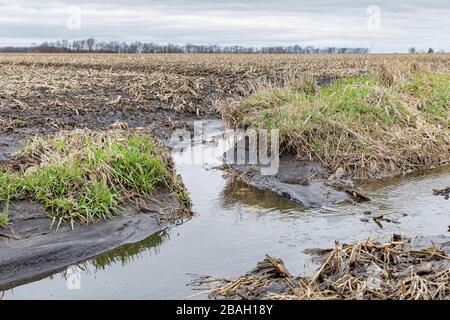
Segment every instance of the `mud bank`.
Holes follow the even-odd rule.
[[[434,196],[432,191],[449,185],[450,169],[437,169],[432,172],[369,182],[361,186],[373,201],[334,207],[339,211],[315,210],[303,210],[300,205],[269,192],[260,191],[245,184],[238,184],[227,178],[222,170],[215,170],[206,165],[183,164],[181,151],[172,153],[174,161],[179,164],[177,170],[191,194],[194,210],[198,215],[190,221],[179,226],[167,229],[164,237],[151,236],[146,246],[136,243],[126,245],[126,250],[117,249],[94,258],[79,266],[83,290],[67,290],[65,271],[37,282],[30,283],[4,292],[3,299],[124,299],[183,299],[190,297],[204,299],[206,295],[198,295],[198,288],[185,285],[192,281],[192,274],[203,274],[228,279],[242,275],[256,265],[266,254],[283,259],[289,272],[293,275],[313,274],[319,265],[311,262],[311,255],[304,253],[307,248],[331,248],[335,242],[348,243],[364,240],[373,235],[378,235],[380,240],[386,241],[394,234],[434,236],[447,233],[449,201],[440,196]],[[376,223],[359,221],[369,211],[374,215],[383,215],[401,223],[384,223],[381,229]],[[221,154],[214,143],[203,145],[209,150],[217,150],[217,157]],[[443,238],[433,240],[434,243],[446,242]],[[184,271],[180,272],[180,263]]]
[[[222,121],[213,118],[209,118],[202,122],[202,132],[195,132],[193,122],[187,122],[186,126],[195,142],[181,143],[173,141],[168,145],[175,151],[183,151],[184,159],[180,162],[189,161],[197,154],[202,155],[202,160],[207,167],[223,170],[230,179],[242,183],[259,190],[270,193],[275,197],[289,200],[295,205],[299,205],[305,208],[318,208],[340,203],[353,203],[371,200],[362,191],[357,188],[351,180],[347,179],[339,172],[333,173],[320,163],[313,161],[301,161],[292,156],[281,156],[277,165],[276,174],[262,175],[261,165],[249,163],[249,152],[248,143],[245,144],[245,150],[241,148],[244,144],[240,131],[230,131]]]
[[[377,179],[389,176],[401,175],[420,170],[427,170],[447,165],[450,157],[448,139],[450,133],[448,123],[448,88],[450,81],[449,74],[426,71],[417,71],[416,65],[382,65],[377,72],[366,75],[339,79],[328,86],[319,86],[316,79],[308,77],[282,89],[270,87],[261,90],[239,101],[221,104],[218,111],[231,127],[254,129],[279,130],[279,143],[282,154],[294,155],[300,159],[317,161],[334,171],[340,169],[350,177],[357,179]],[[418,108],[415,102],[421,98],[424,104],[424,108]],[[418,119],[427,119],[423,124]],[[385,137],[396,137],[389,140]],[[414,114],[415,119],[409,117]]]
[[[135,206],[129,206],[122,211],[120,216],[93,224],[77,226],[73,231],[68,225],[61,225],[57,231],[55,227],[50,228],[51,222],[42,208],[38,205],[30,203],[15,203],[10,209],[10,225],[0,228],[0,290],[5,290],[27,282],[37,280],[59,271],[63,268],[89,259],[124,244],[138,242],[171,225],[182,218],[179,212],[183,210],[177,200],[171,194],[161,192],[155,195],[158,201],[148,202],[146,206],[146,212],[136,210]]]
[[[299,204],[306,208],[318,208],[335,204],[344,203],[351,203],[365,201],[370,201],[369,197],[356,187],[351,180],[342,179],[339,175],[333,174],[326,168],[318,162],[308,161],[300,161],[291,156],[285,156],[280,159],[278,174],[268,176],[260,174],[259,168],[248,166],[226,166],[226,170],[234,177],[238,180],[260,190],[266,190]]]

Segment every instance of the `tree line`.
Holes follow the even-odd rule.
[[[441,49],[442,50],[436,51],[432,48],[430,48],[427,50],[418,50],[414,47],[412,47],[408,49],[408,52],[411,54],[422,53],[420,54],[426,53],[431,54],[436,52],[441,53],[445,53],[445,51]]]
[[[273,54],[346,54],[364,54],[369,52],[369,48],[330,47],[320,48],[316,48],[312,46],[302,46],[298,45],[284,46],[256,47],[250,47],[235,45],[231,46],[209,45],[201,45],[188,43],[183,45],[169,44],[146,43],[137,41],[133,42],[117,41],[98,41],[92,38],[82,40],[60,40],[53,42],[44,42],[40,44],[34,44],[29,47],[8,47],[0,48],[0,52],[35,53],[87,53],[91,52],[100,53],[185,53],[231,53],[250,54],[254,53]]]

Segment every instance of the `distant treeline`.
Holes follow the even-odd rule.
[[[133,42],[105,41],[99,41],[92,38],[84,40],[76,40],[72,41],[66,40],[60,40],[53,42],[45,42],[41,44],[28,47],[8,47],[0,48],[0,52],[31,53],[87,53],[91,52],[100,53],[245,53],[249,54],[254,53],[262,53],[273,54],[277,53],[286,54],[346,54],[350,53],[359,54],[364,54],[369,52],[369,48],[349,48],[345,47],[339,48],[335,47],[317,48],[310,46],[303,47],[299,45],[264,47],[259,48],[255,47],[247,47],[235,45],[231,46],[207,45],[186,44],[184,45],[168,44],[144,43],[137,41]]]

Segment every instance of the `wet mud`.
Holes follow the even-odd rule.
[[[318,269],[312,274],[308,276],[294,276],[290,273],[282,260],[266,255],[265,259],[257,263],[257,266],[239,278],[231,279],[215,279],[208,276],[202,276],[192,282],[192,285],[203,287],[212,299],[253,300],[264,300],[268,299],[285,300],[348,299],[408,299],[419,300],[426,299],[447,300],[450,292],[449,280],[450,268],[450,245],[449,238],[440,237],[408,239],[401,235],[394,235],[391,240],[385,243],[377,242],[371,239],[351,244],[335,244],[335,248],[325,249],[309,249],[304,252],[312,255],[319,265]]]
[[[73,231],[69,225],[64,224],[59,226],[53,225],[42,207],[36,204],[26,202],[13,204],[10,209],[10,223],[6,226],[0,228],[0,291],[34,280],[41,278],[58,271],[67,266],[84,261],[124,244],[138,242],[182,219],[178,212],[183,210],[173,196],[167,193],[161,192],[154,196],[159,200],[146,203],[146,212],[140,212],[133,205],[123,209],[121,215],[108,220],[86,225],[77,225]]]
[[[176,223],[184,221],[186,209],[173,194],[166,190],[161,190],[152,195],[154,200],[148,200],[140,210],[137,206],[129,205],[122,208],[120,214],[114,218],[86,225],[75,225],[74,230],[69,224],[63,223],[59,226],[57,221],[52,221],[42,206],[38,204],[29,202],[14,202],[9,205],[8,216],[8,224],[0,227],[0,290],[5,290],[26,283],[40,279],[57,272],[68,266],[79,263],[109,251],[121,245],[134,243],[142,240]],[[0,169],[16,165],[11,160],[16,153],[22,149],[28,139],[32,138],[36,135],[43,135],[51,133],[53,129],[47,130],[44,119],[41,114],[42,125],[32,122],[26,127],[9,129],[0,133]],[[110,115],[98,122],[94,119],[89,119],[76,123],[97,128],[102,124],[106,127],[111,127],[110,123],[117,125],[124,125],[118,119],[130,120],[131,115],[120,112],[108,111]],[[174,122],[169,126],[159,126],[160,137],[164,137],[166,133],[170,131]],[[134,117],[135,124],[145,124]],[[158,127],[158,122],[151,122],[152,126]],[[128,121],[125,126],[133,125],[133,121]],[[65,121],[63,115],[59,121]],[[54,113],[52,117],[59,118]],[[59,131],[56,126],[53,131]],[[40,115],[35,114],[37,120]]]
[[[307,161],[301,161],[289,156],[283,156],[280,160],[278,173],[274,175],[262,175],[258,167],[241,165],[227,166],[225,167],[236,179],[245,183],[257,189],[269,191],[282,197],[299,204],[306,208],[319,208],[341,203],[351,203],[371,200],[365,194],[354,185],[352,181],[336,177],[326,168],[319,163]]]

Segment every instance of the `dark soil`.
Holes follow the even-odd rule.
[[[77,128],[104,129],[117,125],[131,128],[144,127],[151,129],[156,136],[165,141],[174,129],[188,127],[190,121],[206,118],[218,118],[213,102],[219,99],[233,98],[250,94],[253,80],[266,78],[266,69],[253,76],[243,68],[228,73],[224,70],[209,70],[199,65],[192,65],[186,69],[179,71],[179,65],[168,64],[156,69],[124,64],[54,63],[50,60],[44,63],[32,62],[14,63],[0,62],[2,79],[7,79],[0,91],[0,167],[33,135],[46,135],[62,130],[69,130]],[[30,203],[13,203],[10,209],[10,224],[0,228],[0,290],[10,288],[55,272],[67,266],[90,258],[126,243],[139,241],[164,228],[177,218],[176,210],[181,205],[171,196],[163,193],[155,196],[161,204],[149,203],[152,213],[143,213],[129,207],[122,216],[115,219],[88,225],[77,226],[73,231],[66,225],[50,228],[51,221],[40,206]],[[316,207],[353,198],[345,191],[339,191],[329,186],[326,181],[313,179],[304,183],[316,170],[325,170],[313,164],[295,163],[289,161],[283,164],[280,174],[267,180],[258,176],[249,170],[245,170],[242,175],[255,187],[268,190],[308,207]],[[269,79],[281,86],[284,80],[281,75],[272,74]],[[332,78],[328,77],[318,82],[327,83]],[[160,223],[169,214],[171,219]]]

